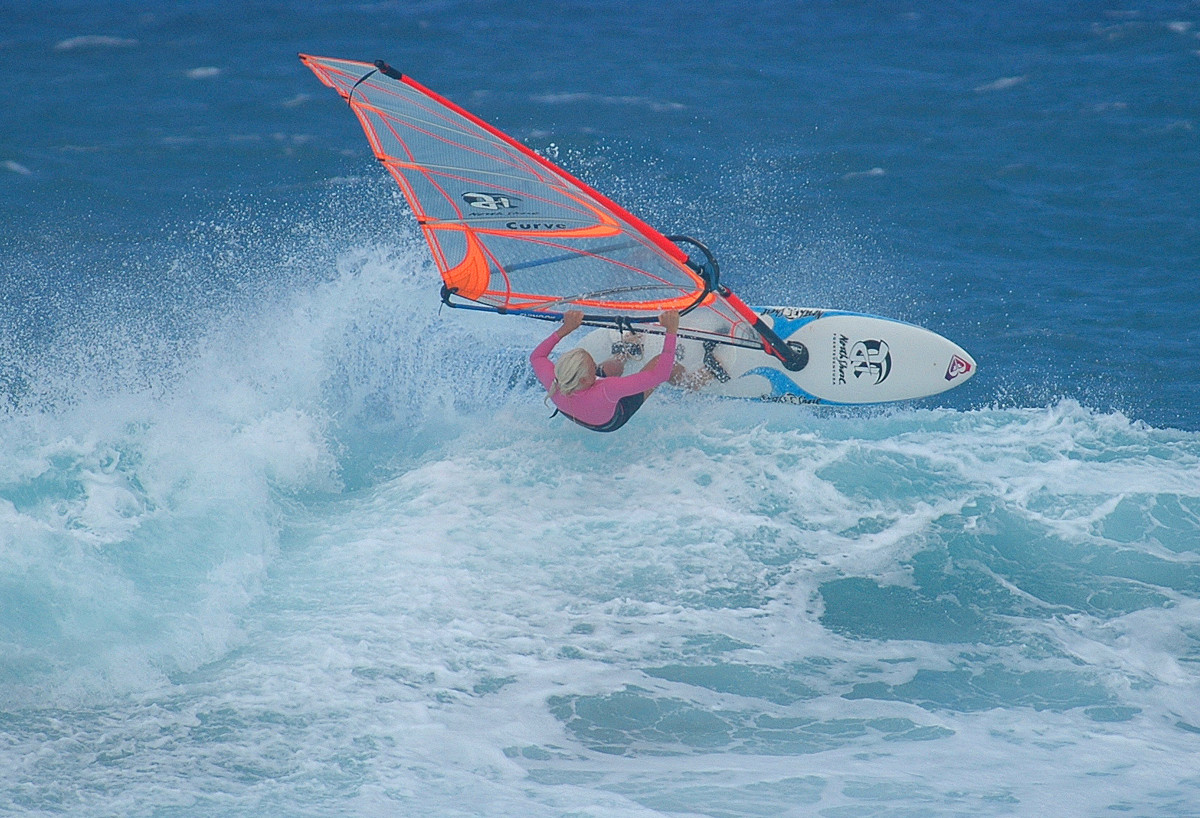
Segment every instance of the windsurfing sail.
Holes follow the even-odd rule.
[[[677,244],[616,203],[521,143],[385,64],[299,55],[323,83],[335,89],[356,113],[374,153],[397,182],[415,216],[443,280],[442,296],[446,304],[558,320],[569,309],[583,310],[586,324],[624,328],[641,323],[648,332],[660,311],[674,308],[684,313],[681,334],[742,346],[762,347],[784,359],[789,353],[756,314],[719,282],[715,261],[703,246],[691,240],[705,258],[694,260]]]

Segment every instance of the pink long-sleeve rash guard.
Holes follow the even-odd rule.
[[[605,424],[614,417],[618,403],[622,398],[649,390],[667,381],[672,373],[677,338],[675,333],[666,335],[663,350],[654,368],[629,375],[598,379],[593,386],[570,395],[555,394],[550,398],[562,412],[582,423],[593,425]],[[561,340],[556,330],[533,350],[530,357],[536,376],[543,386],[549,391],[554,383],[554,364],[549,358],[549,354]]]

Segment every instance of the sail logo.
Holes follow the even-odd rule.
[[[521,198],[500,194],[477,192],[464,192],[461,197],[473,208],[496,212],[519,208],[521,204]]]
[[[512,230],[563,230],[567,229],[568,225],[564,223],[517,222],[511,221],[505,224],[506,228]]]
[[[950,381],[960,376],[970,373],[973,367],[971,363],[957,355],[953,355],[945,375],[946,381]]]
[[[856,342],[849,351],[850,367],[856,379],[865,378],[874,385],[882,383],[889,376],[892,366],[892,361],[888,344],[882,340],[869,339]]]

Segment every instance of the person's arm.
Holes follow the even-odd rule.
[[[619,398],[653,389],[665,382],[670,378],[675,362],[674,358],[677,336],[672,333],[665,336],[663,349],[653,368],[617,378],[606,378],[601,381],[606,393],[612,398]]]
[[[678,311],[666,311],[660,318],[660,322],[667,330],[662,351],[659,355],[654,367],[631,375],[608,379],[602,381],[606,393],[612,398],[618,398],[650,390],[667,381],[670,377],[675,364],[674,355],[676,349],[679,318]]]
[[[548,356],[562,337],[557,330],[552,333],[533,350],[530,356],[530,360],[537,378],[544,388],[549,389],[554,381],[554,365]]]

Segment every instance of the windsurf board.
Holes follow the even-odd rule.
[[[963,384],[977,373],[976,362],[961,346],[925,328],[892,319],[846,311],[774,306],[754,308],[787,344],[801,344],[808,353],[808,363],[798,371],[789,371],[779,359],[759,349],[721,344],[710,346],[718,376],[703,375],[699,391],[727,397],[800,404],[868,404],[917,399],[932,396]],[[628,334],[609,329],[597,329],[587,334],[579,344],[599,363],[630,347]],[[675,358],[691,373],[706,370],[704,342],[680,336]],[[642,349],[626,361],[627,374],[662,350],[663,336],[643,332],[637,336]]]

